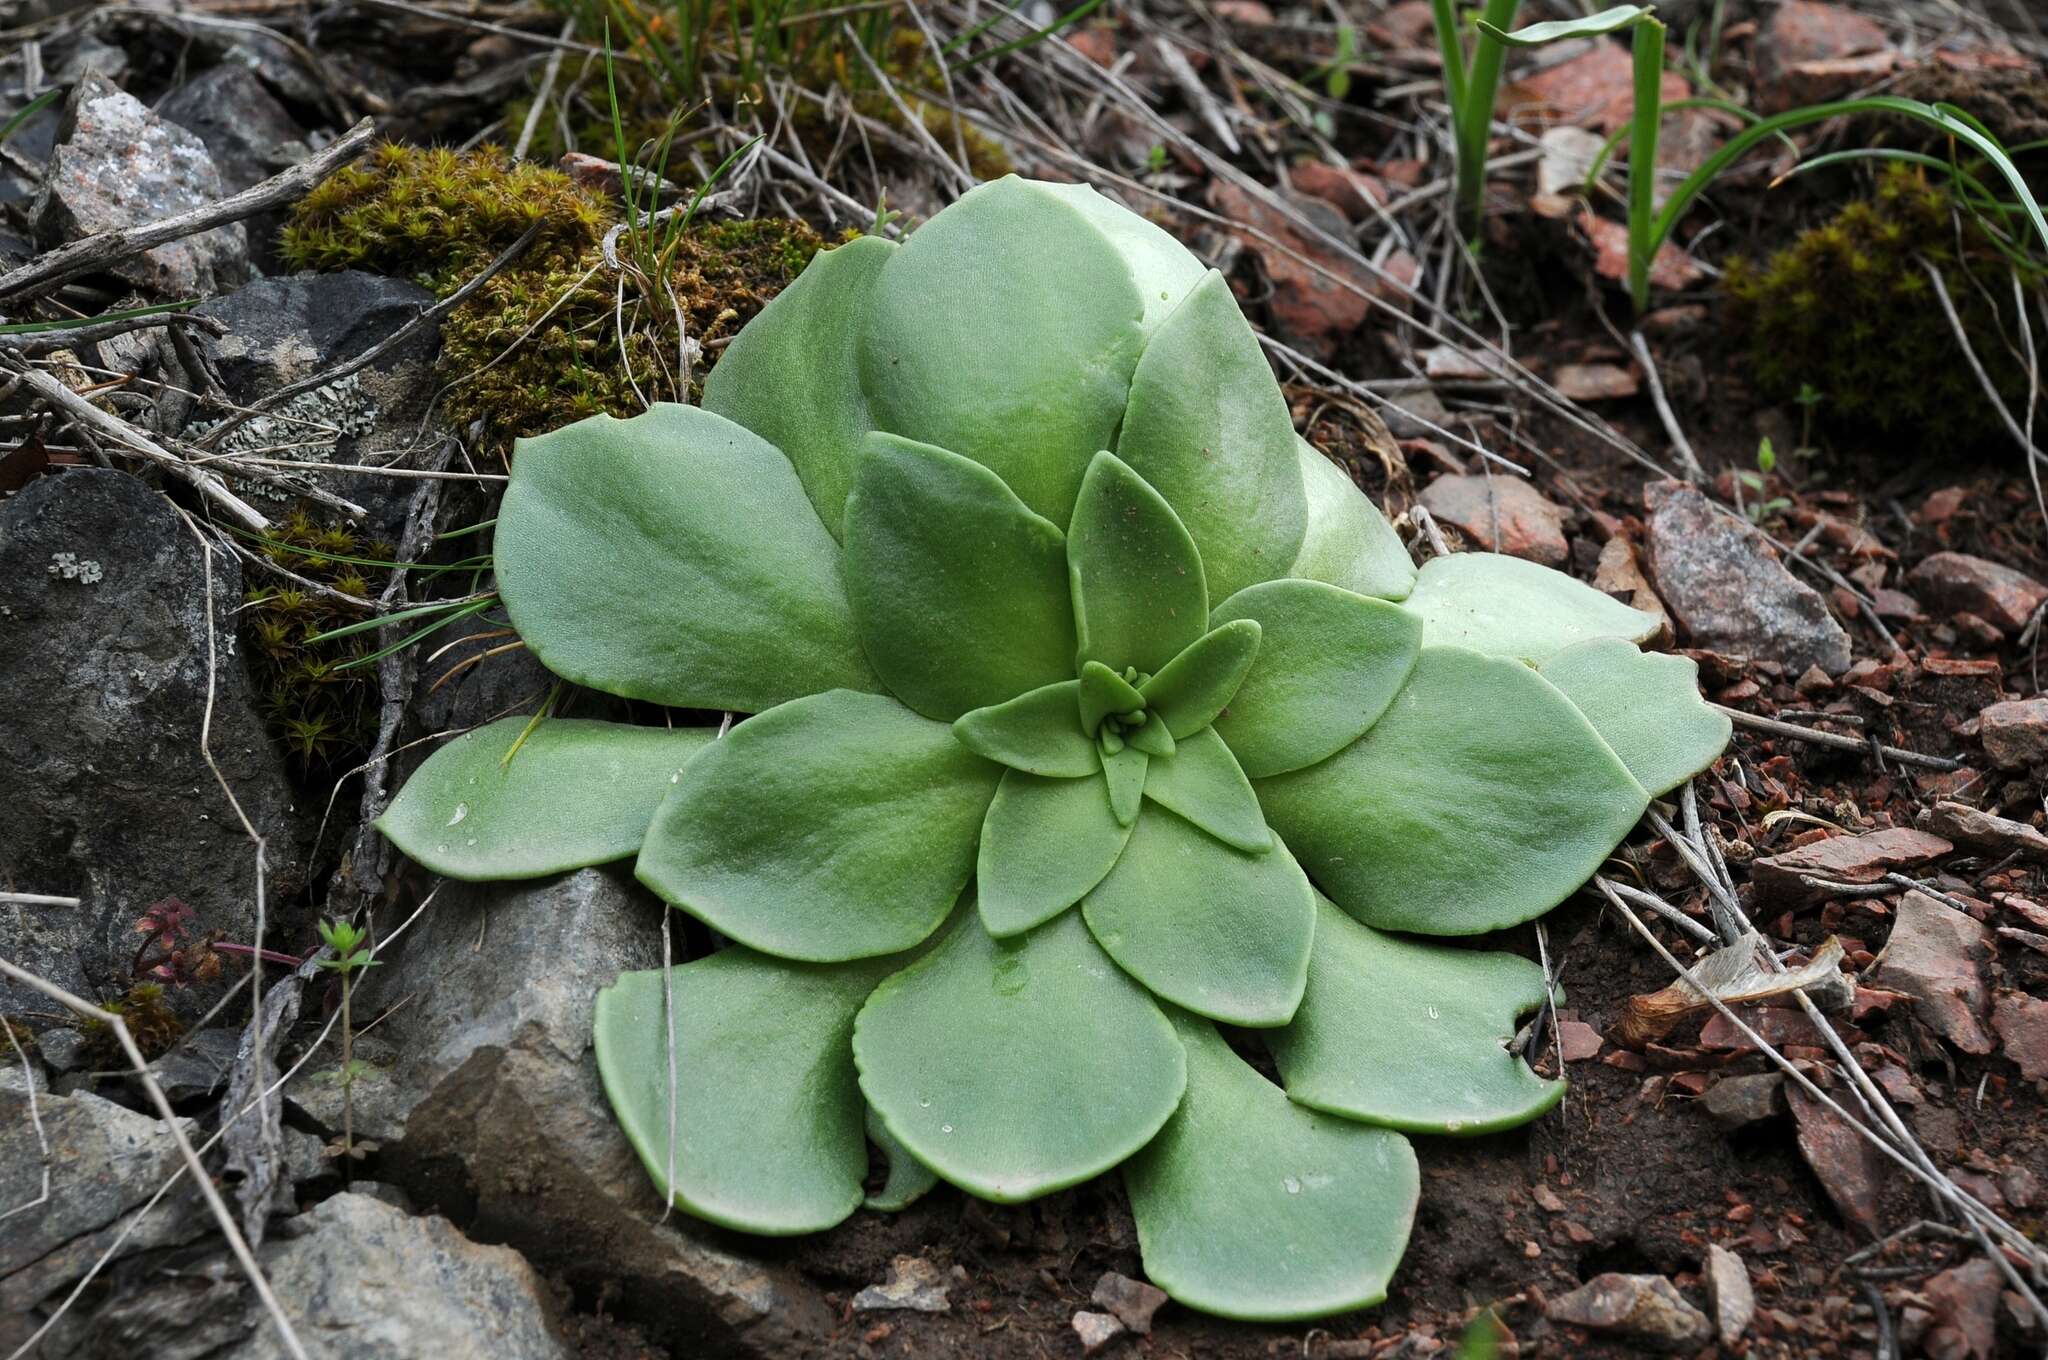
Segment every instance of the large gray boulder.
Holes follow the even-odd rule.
[[[304,880],[303,850],[308,827],[254,705],[235,644],[242,580],[236,560],[216,550],[211,567],[213,665],[210,672],[207,571],[199,542],[162,496],[123,472],[83,468],[38,479],[0,507],[0,789],[9,793],[0,821],[0,889],[82,898],[79,908],[0,904],[0,955],[89,999],[122,995],[138,947],[137,922],[152,904],[176,896],[195,910],[200,925],[247,944],[255,928],[255,851],[202,756],[200,741],[212,678],[211,750],[238,801],[268,845],[268,941],[289,948],[307,942],[309,924],[292,905]],[[48,999],[0,981],[0,1012],[48,1014]],[[196,1013],[218,995],[198,987],[172,990],[171,1002]]]

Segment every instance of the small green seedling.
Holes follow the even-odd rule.
[[[376,1149],[375,1143],[353,1139],[352,1089],[355,1075],[352,1048],[353,1041],[351,1002],[355,974],[378,963],[369,947],[367,930],[341,919],[318,922],[316,931],[333,956],[317,960],[319,968],[338,973],[341,985],[342,1073],[344,1128],[341,1139],[327,1148],[327,1154],[349,1160],[360,1160]]]
[[[697,407],[661,404],[628,421],[594,417],[519,444],[496,528],[498,590],[534,657],[567,681],[673,709],[752,714],[729,729],[507,718],[450,740],[408,782],[378,826],[419,864],[458,879],[527,878],[632,857],[638,881],[733,944],[672,969],[626,973],[597,997],[596,1065],[623,1130],[665,1199],[712,1224],[771,1236],[823,1231],[861,1208],[896,1209],[939,1180],[993,1202],[1022,1202],[1116,1169],[1128,1190],[1146,1270],[1175,1299],[1227,1318],[1316,1317],[1378,1302],[1407,1244],[1421,1182],[1408,1134],[1481,1134],[1536,1118],[1563,1094],[1506,1048],[1519,1017],[1545,1004],[1544,970],[1527,958],[1417,938],[1478,935],[1530,921],[1580,888],[1650,804],[1717,758],[1730,724],[1700,699],[1693,662],[1638,650],[1660,623],[1567,576],[1512,557],[1463,553],[1416,566],[1384,517],[1337,466],[1297,435],[1286,399],[1227,282],[1156,226],[1081,187],[1008,178],[975,188],[897,244],[869,236],[824,253],[725,348]],[[1258,1035],[1279,1081],[1244,1060],[1218,1024]],[[890,1164],[885,1190],[864,1201],[871,1141]]]

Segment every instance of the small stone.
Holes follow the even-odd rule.
[[[2034,860],[2048,860],[2048,835],[2029,824],[1994,815],[1958,802],[1943,800],[1921,817],[1926,829],[1957,842],[2000,855],[2015,854]],[[2034,923],[2048,929],[2048,912]]]
[[[1532,1197],[1539,1206],[1549,1213],[1564,1213],[1567,1207],[1562,1198],[1547,1184],[1538,1183],[1532,1190]]]
[[[1997,1310],[2004,1276],[1995,1262],[1980,1257],[1930,1278],[1921,1291],[1932,1306],[1933,1315],[1921,1344],[1922,1352],[1933,1360],[1992,1360],[1996,1356]]]
[[[1550,1302],[1545,1314],[1552,1321],[1616,1335],[1636,1342],[1646,1349],[1676,1353],[1689,1353],[1713,1339],[1709,1319],[1686,1300],[1664,1276],[1606,1273]]]
[[[1975,556],[1953,552],[1941,552],[1922,560],[1906,577],[1920,599],[1944,611],[1973,613],[2011,634],[2023,628],[2035,611],[2048,599],[2048,587],[2022,572]]]
[[[1603,545],[1596,563],[1592,583],[1594,587],[1637,609],[1654,615],[1661,621],[1659,631],[1650,644],[1659,646],[1669,643],[1675,633],[1669,614],[1643,571],[1636,546],[1625,538],[1616,534]]]
[[[1878,882],[1888,873],[1918,867],[1951,852],[1955,846],[1941,836],[1909,828],[1896,827],[1858,835],[1832,836],[1788,851],[1760,858],[1752,864],[1752,875],[1759,897],[1773,904],[1798,905],[1819,901],[1828,896],[1830,890],[1805,884],[1806,878],[1861,884]]]
[[[1720,1078],[1699,1102],[1717,1126],[1725,1131],[1732,1132],[1781,1115],[1787,1109],[1782,1093],[1785,1078],[1780,1071]]]
[[[1991,1023],[2002,1041],[2004,1054],[2018,1065],[2023,1076],[2030,1080],[2048,1080],[2048,1001],[2038,1000],[2022,993],[2009,993],[1999,997]]]
[[[1763,113],[1775,112],[1830,97],[1842,88],[1834,77],[1839,66],[1854,70],[1859,59],[1869,66],[1880,63],[1873,75],[1888,73],[1897,56],[1884,30],[1872,20],[1845,7],[1808,0],[1790,0],[1774,9],[1756,40],[1756,69]]]
[[[1574,1020],[1565,1020],[1558,1023],[1558,1038],[1563,1059],[1567,1062],[1591,1060],[1599,1055],[1604,1041],[1600,1033],[1589,1024]]]
[[[37,1048],[46,1066],[53,1073],[69,1072],[84,1066],[89,1040],[81,1031],[68,1028],[54,1028],[43,1032],[36,1037]]]
[[[1072,1317],[1072,1325],[1082,1344],[1084,1355],[1093,1355],[1125,1332],[1125,1325],[1116,1317],[1110,1314],[1088,1311],[1079,1311]]]
[[[898,1256],[893,1259],[886,1283],[865,1287],[854,1298],[852,1306],[857,1311],[903,1310],[941,1314],[950,1310],[947,1286],[942,1275],[934,1265],[923,1257]]]
[[[1606,363],[1562,364],[1554,373],[1553,384],[1560,394],[1573,401],[1599,401],[1623,399],[1637,395],[1640,387],[1639,380],[1631,368]]]
[[[1273,290],[1268,306],[1275,327],[1287,341],[1318,356],[1330,356],[1340,340],[1359,329],[1372,309],[1381,284],[1317,237],[1304,233],[1294,219],[1221,178],[1212,180],[1208,193],[1209,206],[1230,222],[1250,228],[1239,235],[1246,248],[1258,256]],[[1342,215],[1317,199],[1299,200],[1318,207],[1343,228]]]
[[[1839,1212],[1853,1225],[1874,1233],[1882,1184],[1889,1165],[1852,1126],[1829,1108],[1797,1088],[1788,1086],[1784,1090],[1796,1122],[1798,1146]]]
[[[1104,1273],[1095,1284],[1091,1297],[1092,1302],[1114,1314],[1122,1326],[1139,1335],[1150,1334],[1153,1316],[1168,1302],[1168,1295],[1151,1284],[1133,1279],[1113,1271]]]
[[[1597,41],[1587,44],[1579,55],[1554,63],[1508,84],[1499,93],[1499,108],[1551,122],[1568,123],[1602,133],[1613,132],[1627,125],[1634,103],[1633,65],[1628,49],[1614,42]],[[1661,78],[1662,98],[1667,103],[1690,96],[1690,83],[1677,70],[1666,69]]]
[[[1756,1307],[1754,1292],[1746,1266],[1737,1253],[1715,1244],[1708,1244],[1703,1274],[1717,1334],[1722,1342],[1732,1344],[1742,1335],[1753,1318]]]
[[[1603,278],[1619,281],[1628,278],[1630,266],[1630,246],[1628,229],[1623,225],[1599,216],[1589,207],[1581,206],[1576,224],[1595,251],[1594,270]],[[1666,240],[1653,254],[1649,272],[1650,282],[1659,290],[1678,291],[1689,287],[1701,278],[1700,265],[1674,242]]]
[[[1981,1022],[1990,1001],[1979,963],[1993,955],[1993,934],[1973,918],[1922,892],[1911,891],[1900,902],[1892,931],[1871,980],[1874,985],[1899,991],[1915,997],[1918,1017],[1964,1052],[1979,1055],[1991,1052],[1994,1043]]]
[[[1484,550],[1504,553],[1555,568],[1564,566],[1570,553],[1563,531],[1564,512],[1520,477],[1450,474],[1438,477],[1422,492],[1421,503],[1439,520],[1454,527]]]
[[[1289,182],[1296,191],[1331,204],[1351,222],[1359,222],[1372,216],[1372,205],[1384,206],[1390,199],[1385,183],[1376,177],[1345,167],[1334,166],[1319,160],[1296,166],[1290,171]]]
[[[105,231],[142,225],[212,203],[225,195],[220,176],[203,142],[193,133],[162,118],[101,75],[89,73],[72,88],[43,180],[29,213],[38,244],[51,249]],[[207,296],[248,276],[248,245],[244,226],[234,223],[167,243],[107,266],[107,272],[137,287],[167,297]]]
[[[1795,673],[1815,664],[1831,676],[1845,672],[1852,658],[1850,638],[1817,592],[1792,576],[1757,529],[1716,508],[1698,489],[1680,482],[1653,483],[1645,492],[1651,514],[1647,537],[1650,574],[1660,595],[1693,645],[1779,663]]]
[[[1984,708],[1980,715],[1980,735],[1986,754],[2001,769],[2022,770],[2048,759],[2048,697],[1999,702]]]

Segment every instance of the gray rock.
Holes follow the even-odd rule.
[[[1782,664],[1793,674],[1817,665],[1830,676],[1842,673],[1851,662],[1851,641],[1817,592],[1792,576],[1760,532],[1717,509],[1696,487],[1665,481],[1648,487],[1646,496],[1651,514],[1647,534],[1648,564],[1656,589],[1689,642],[1694,646]]]
[[[1082,1310],[1075,1313],[1072,1319],[1072,1326],[1081,1343],[1083,1356],[1094,1355],[1126,1331],[1125,1324],[1112,1314]]]
[[[1702,1276],[1709,1298],[1717,1335],[1723,1343],[1732,1344],[1740,1338],[1754,1317],[1756,1309],[1754,1290],[1745,1264],[1737,1253],[1715,1244],[1708,1244]]]
[[[9,730],[0,747],[0,789],[34,792],[0,814],[0,869],[13,889],[82,898],[80,908],[0,906],[0,954],[80,995],[119,996],[138,946],[135,923],[152,904],[175,895],[194,908],[200,926],[248,943],[254,931],[254,851],[202,756],[199,737],[208,695],[207,574],[199,544],[165,500],[132,476],[101,468],[39,478],[0,507],[0,706]],[[308,823],[294,811],[292,790],[255,709],[235,643],[242,579],[235,559],[217,552],[212,565],[214,684],[211,750],[236,798],[268,845],[268,939],[290,943],[309,933],[303,908],[296,907]],[[167,999],[189,1017],[209,1005],[218,988],[172,988]],[[46,1011],[46,999],[0,982],[0,1009]]]
[[[1630,1339],[1646,1350],[1689,1354],[1712,1340],[1712,1327],[1705,1315],[1687,1301],[1664,1276],[1606,1273],[1550,1302],[1547,1309],[1549,1320]]]
[[[479,1240],[508,1242],[579,1291],[613,1297],[617,1313],[667,1343],[692,1351],[771,1355],[806,1352],[833,1324],[822,1298],[785,1270],[738,1254],[729,1242],[678,1212],[663,1222],[661,1199],[615,1121],[600,1086],[590,1045],[594,994],[624,971],[660,966],[660,905],[621,868],[586,870],[528,884],[450,885],[368,979],[362,1011],[410,997],[378,1030],[403,1056],[390,1072],[391,1100],[403,1113],[402,1133],[382,1152],[383,1166],[423,1204],[447,1208]]]
[[[227,335],[202,342],[231,400],[243,404],[328,368],[379,343],[434,303],[433,294],[408,282],[357,270],[259,280],[195,309],[228,325]],[[429,326],[363,370],[284,403],[276,411],[244,423],[221,441],[225,452],[296,445],[277,456],[309,462],[388,463],[401,451],[429,452],[440,445],[438,426],[420,427],[436,387],[431,366],[438,348],[438,329]],[[397,542],[417,482],[365,474],[320,474],[320,485],[369,509],[371,536]],[[236,482],[236,489],[259,506],[288,500],[287,494],[259,483]],[[213,413],[186,426],[187,435],[204,434],[219,418]]]
[[[1918,821],[1927,829],[1952,841],[1991,851],[1998,855],[2015,854],[2038,861],[2048,860],[2048,836],[2030,824],[2006,818],[1949,799],[1920,814]]]
[[[158,116],[197,135],[204,142],[228,194],[242,191],[299,162],[310,154],[304,131],[252,70],[234,64],[211,67],[161,100],[155,108]],[[280,211],[249,218],[245,224],[251,257],[259,268],[274,273],[279,259],[276,236],[284,218]]]
[[[435,1357],[439,1360],[566,1360],[577,1353],[560,1339],[542,1279],[516,1251],[469,1241],[444,1218],[411,1216],[368,1195],[343,1192],[288,1222],[261,1252],[260,1262],[307,1352],[320,1360],[382,1360],[386,1357]],[[267,1323],[227,1355],[226,1360],[268,1360],[288,1354]]]
[[[241,1037],[239,1031],[216,1027],[188,1035],[169,1053],[151,1064],[151,1072],[167,1099],[178,1102],[208,1095],[225,1085],[235,1060]]]
[[[1703,1096],[1700,1103],[1717,1126],[1725,1131],[1732,1132],[1784,1114],[1787,1108],[1782,1092],[1784,1077],[1779,1071],[1720,1078]]]
[[[203,143],[192,132],[165,121],[99,74],[88,74],[73,88],[31,217],[38,244],[51,249],[104,231],[156,221],[223,198],[222,181]],[[246,232],[237,222],[155,248],[108,267],[112,275],[165,298],[204,295],[244,281],[249,271]]]
[[[1169,1301],[1165,1292],[1152,1285],[1112,1271],[1104,1273],[1098,1280],[1091,1294],[1091,1301],[1101,1308],[1108,1310],[1125,1327],[1137,1334],[1150,1334],[1154,1314]]]
[[[121,1233],[126,1217],[149,1199],[182,1163],[174,1140],[164,1123],[88,1093],[38,1097],[43,1136],[48,1140],[49,1198],[7,1219],[0,1233],[0,1316],[19,1315],[77,1279]],[[0,1206],[10,1209],[38,1199],[45,1162],[24,1092],[0,1089]],[[189,1185],[175,1189],[145,1216],[124,1249],[139,1250],[185,1240],[204,1231],[208,1221]]]
[[[865,1287],[855,1295],[851,1305],[855,1311],[911,1311],[931,1313],[944,1313],[950,1310],[947,1284],[938,1269],[925,1257],[902,1255],[892,1260],[885,1283]]]
[[[37,1045],[46,1066],[53,1072],[69,1072],[85,1065],[89,1039],[77,1029],[58,1027],[44,1031],[37,1036]]]

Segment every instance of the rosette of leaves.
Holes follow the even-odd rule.
[[[1728,736],[1685,660],[1638,651],[1654,621],[1567,577],[1505,556],[1455,555],[1416,569],[1378,510],[1296,433],[1258,342],[1223,281],[1158,228],[1082,188],[1007,179],[971,191],[899,244],[864,238],[823,254],[730,345],[693,406],[585,421],[519,445],[496,533],[504,607],[538,659],[568,681],[656,705],[749,714],[728,732],[564,720],[508,721],[462,735],[429,759],[380,823],[422,865],[462,879],[521,878],[635,855],[638,880],[732,943],[675,969],[625,974],[596,1000],[595,1046],[604,1089],[660,1191],[703,1220],[760,1234],[828,1229],[862,1205],[872,1139],[889,1163],[877,1207],[898,1207],[939,1179],[993,1201],[1022,1201],[1121,1167],[1149,1274],[1181,1302],[1233,1318],[1304,1318],[1377,1302],[1406,1245],[1419,1185],[1408,1133],[1480,1133],[1534,1118],[1562,1094],[1503,1048],[1519,1017],[1545,998],[1534,962],[1415,938],[1490,932],[1535,918],[1578,888],[1661,792],[1710,763]]]

